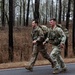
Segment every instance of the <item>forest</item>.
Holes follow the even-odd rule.
[[[69,32],[69,36],[67,40],[66,39],[65,47],[62,51],[62,53],[61,51],[63,57],[66,58],[74,58],[75,56],[75,21],[74,23],[75,19],[75,0],[0,0],[0,63],[19,61],[28,61],[31,56],[32,48],[31,29],[32,31],[31,23],[33,19],[38,19],[40,25],[44,25],[48,26],[49,24],[49,20],[52,18],[56,18],[58,23],[62,25],[66,28],[67,28]],[[51,50],[51,45],[49,44],[47,44],[47,47],[49,54]],[[38,60],[44,60],[40,54],[39,53]]]

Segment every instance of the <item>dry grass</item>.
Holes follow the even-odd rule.
[[[6,63],[0,64],[0,69],[6,69],[15,68],[19,68],[24,67],[28,65],[28,62],[26,61],[22,61],[24,62],[15,62],[13,63],[9,62],[11,63]],[[38,60],[37,62],[36,60],[35,66],[48,65],[50,64],[49,61],[45,60]],[[68,58],[64,59],[64,62],[67,63],[75,63],[75,58]]]

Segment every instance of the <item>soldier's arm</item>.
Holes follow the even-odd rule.
[[[39,28],[37,37],[36,42],[42,41],[40,40],[43,39],[44,37],[43,31],[40,29]]]
[[[61,37],[61,43],[59,44],[65,44],[66,38],[66,36],[63,30],[61,29],[59,29],[59,30]]]
[[[48,32],[47,37],[43,43],[44,44],[48,43],[49,39],[50,30],[48,30]]]

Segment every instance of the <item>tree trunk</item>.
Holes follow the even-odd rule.
[[[15,1],[17,0],[13,0],[13,23],[15,27]]]
[[[68,9],[66,17],[66,28],[69,29],[69,23],[70,11],[71,0],[68,0]],[[67,57],[68,55],[68,40],[67,38],[65,45],[64,57]]]
[[[35,10],[34,7],[33,0],[31,0],[32,5],[33,17],[34,15]]]
[[[5,21],[7,22],[5,22],[8,26],[9,21],[8,12],[7,14],[8,10],[8,4],[6,4],[5,16]]]
[[[35,7],[34,18],[35,19],[39,20],[39,8],[40,0],[35,0]]]
[[[63,21],[65,21],[65,17],[66,9],[66,5],[65,0],[63,0],[63,12],[62,10],[63,14]]]
[[[13,28],[14,22],[13,9],[13,0],[9,0],[9,60],[12,61],[13,61]]]
[[[47,24],[47,17],[48,13],[47,15],[48,7],[48,0],[46,0],[46,23],[44,24]]]
[[[25,26],[25,6],[26,0],[25,1],[23,0],[23,26]]]
[[[5,27],[5,14],[4,16],[5,12],[5,0],[2,0],[2,27]]]
[[[21,0],[20,1],[20,26],[21,24],[21,18],[22,10],[21,12],[22,6],[22,4]]]
[[[57,10],[58,0],[56,0],[56,11],[55,16],[57,20]]]
[[[59,18],[58,23],[61,24],[61,13],[62,11],[61,0],[59,0]]]
[[[65,19],[65,5],[63,8],[63,22]]]
[[[50,12],[50,18],[53,18],[53,0],[51,1]]]
[[[72,39],[73,47],[72,46],[73,50],[74,56],[75,54],[75,0],[73,0],[74,2],[73,6],[74,4],[73,11],[73,29],[72,33],[73,31],[72,35]]]
[[[27,10],[26,21],[26,26],[28,26],[28,22],[29,18],[28,15],[29,17],[29,12],[30,0],[28,0]]]

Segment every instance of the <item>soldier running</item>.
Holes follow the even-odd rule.
[[[54,68],[53,74],[56,74],[63,71],[66,71],[67,69],[62,57],[61,56],[61,49],[64,48],[65,43],[66,39],[66,37],[63,30],[61,28],[57,27],[56,19],[54,18],[49,21],[50,25],[50,27],[48,37],[43,43],[44,44],[49,41],[50,41],[50,44],[52,44],[52,53],[51,51],[50,56],[55,65]],[[61,70],[60,71],[60,69],[61,69]]]
[[[43,57],[50,61],[53,68],[53,63],[48,53],[47,54],[47,50],[45,46],[44,44],[43,46],[44,39],[45,41],[44,35],[42,30],[38,25],[38,21],[37,20],[33,20],[32,23],[32,29],[33,27],[32,31],[31,36],[32,34],[32,38],[33,42],[32,40],[33,47],[32,56],[30,60],[29,65],[25,68],[28,70],[33,71],[33,67],[37,58],[39,51],[41,53]]]

